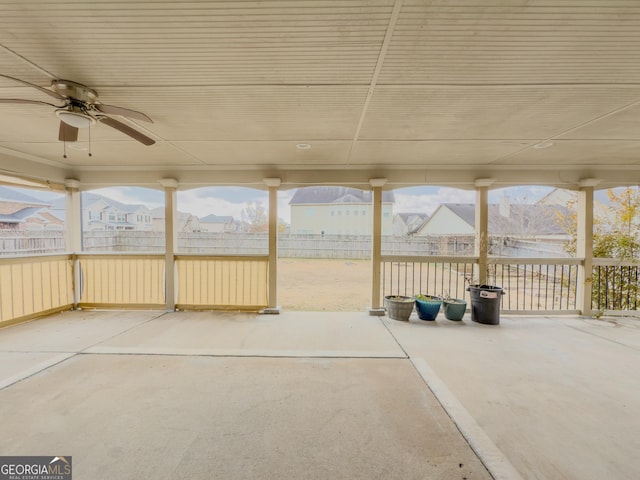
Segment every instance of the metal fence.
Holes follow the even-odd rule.
[[[576,296],[577,290],[578,268],[581,262],[577,259],[516,259],[492,258],[488,267],[488,278],[490,283],[502,287],[506,293],[502,299],[502,307],[505,311],[568,312],[577,312]]]
[[[577,271],[581,261],[577,259],[518,259],[490,258],[488,268],[488,282],[504,289],[505,294],[502,298],[502,309],[507,312],[523,312],[527,311],[576,313]],[[426,294],[471,300],[466,290],[468,285],[476,283],[478,258],[473,257],[466,259],[461,257],[412,257],[382,256],[381,280],[382,295],[400,295],[413,296],[419,294]]]
[[[633,261],[623,261],[612,259],[594,259],[594,264],[592,278],[592,290],[593,308],[600,311],[637,311],[640,304],[640,289],[638,284],[640,280],[640,263]]]
[[[381,286],[383,295],[397,295],[414,296],[420,294],[443,296],[461,299],[467,297],[466,288],[474,274],[474,267],[477,263],[477,258],[429,257],[420,258],[413,256],[383,256],[381,264]]]

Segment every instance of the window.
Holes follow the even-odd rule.
[[[126,222],[127,220],[127,214],[125,213],[118,213],[117,216],[117,221],[120,222]]]
[[[108,220],[112,222],[115,222],[116,220],[116,214],[114,213],[109,213],[108,216]]]
[[[100,220],[101,218],[101,212],[97,211],[89,211],[89,219],[92,220]]]

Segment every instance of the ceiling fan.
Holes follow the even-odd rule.
[[[59,141],[72,142],[77,141],[79,128],[86,128],[94,124],[98,121],[121,132],[147,146],[155,144],[154,140],[124,123],[109,116],[110,115],[119,115],[129,118],[154,123],[147,115],[141,112],[117,106],[102,104],[98,99],[98,95],[96,91],[82,84],[66,80],[56,79],[51,82],[52,90],[9,76],[0,73],[0,77],[12,80],[34,88],[60,101],[63,105],[57,105],[39,100],[19,99],[6,99],[0,98],[0,103],[29,104],[47,105],[56,108],[55,113],[60,120],[59,135]]]

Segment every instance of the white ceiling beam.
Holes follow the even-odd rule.
[[[385,35],[377,60],[376,64],[363,105],[358,122],[348,154],[346,164],[350,164],[352,152],[355,145],[359,138],[362,127],[367,114],[370,103],[385,59],[403,3],[403,0],[396,0],[393,7],[386,30]]]

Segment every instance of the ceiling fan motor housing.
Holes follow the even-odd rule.
[[[52,86],[55,91],[61,95],[66,97],[69,99],[73,99],[86,104],[91,104],[96,103],[98,99],[98,95],[96,91],[84,85],[66,80],[52,80]]]

